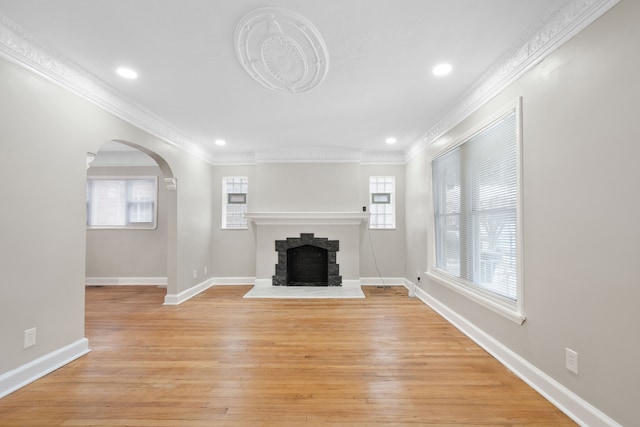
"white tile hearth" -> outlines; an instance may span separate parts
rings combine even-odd
[[[325,286],[254,286],[248,293],[244,295],[244,298],[278,298],[301,299],[308,299],[313,298],[317,299],[330,298],[366,298],[360,286],[333,286],[329,287]]]

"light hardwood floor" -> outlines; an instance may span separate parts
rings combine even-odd
[[[166,290],[154,287],[110,287],[86,288],[86,334],[93,352],[0,400],[0,425],[5,426],[303,426],[343,425],[348,426],[404,425],[527,426],[562,426],[576,424],[419,300],[408,298],[405,288],[364,287],[366,299],[298,300],[242,299],[249,286],[214,287],[179,306],[161,306]]]

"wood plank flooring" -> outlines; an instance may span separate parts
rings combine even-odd
[[[0,400],[0,426],[282,426],[425,426],[429,425],[468,426],[564,426],[576,424],[419,300],[408,298],[405,288],[364,287],[366,299],[297,300],[243,299],[250,286],[215,287],[178,306],[161,306],[166,290],[154,287],[87,287],[86,302],[86,334],[93,352]]]

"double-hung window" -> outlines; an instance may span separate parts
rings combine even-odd
[[[432,160],[432,182],[435,256],[429,270],[433,277],[495,310],[519,322],[523,321],[520,269],[520,248],[522,244],[519,231],[520,169],[520,140],[519,107],[513,107],[450,150]]]
[[[87,227],[92,228],[156,228],[157,196],[157,177],[120,178],[116,177],[88,177],[87,182]]]
[[[247,219],[245,216],[247,209],[248,179],[246,176],[237,176],[233,177],[224,177],[222,184],[222,229],[244,229],[248,228]]]
[[[395,178],[392,176],[371,176],[369,179],[369,191],[370,197],[369,201],[370,211],[369,227],[372,229],[393,229],[396,227],[395,214]]]

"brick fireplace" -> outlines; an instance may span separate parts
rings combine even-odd
[[[360,286],[360,251],[362,227],[368,219],[368,213],[352,212],[341,212],[337,213],[327,212],[257,212],[245,214],[253,227],[256,239],[256,286]],[[291,275],[290,267],[300,263],[308,265],[323,264],[326,250],[326,280],[313,272],[309,275],[295,271],[292,278],[287,276]],[[295,252],[288,250],[298,248]]]
[[[339,266],[337,262],[337,253],[339,249],[339,241],[315,237],[314,233],[301,233],[299,237],[292,237],[275,241],[275,248],[278,253],[278,263],[275,268],[275,273],[272,279],[273,286],[341,286],[342,278],[339,274]]]

